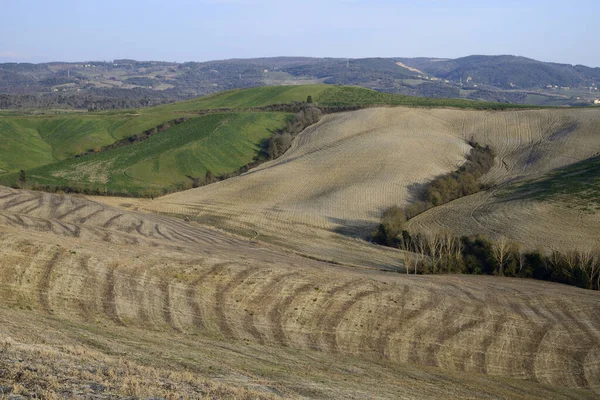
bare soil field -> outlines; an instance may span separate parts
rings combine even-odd
[[[503,236],[514,242],[525,244],[528,250],[552,251],[593,250],[600,247],[600,212],[584,212],[580,210],[567,208],[564,204],[547,201],[496,198],[494,190],[465,197],[442,206],[431,209],[408,222],[408,229],[415,231],[426,231],[435,230],[441,232],[450,231],[457,235],[469,235],[480,234],[495,239]]]
[[[379,266],[392,265],[387,255],[349,238],[366,236],[376,225],[383,210],[393,205],[405,206],[415,200],[421,186],[436,176],[457,169],[469,150],[468,139],[493,147],[497,154],[496,164],[484,179],[496,189],[516,180],[536,178],[558,168],[600,153],[600,113],[592,109],[508,111],[491,111],[401,108],[370,109],[326,116],[322,121],[299,135],[288,152],[275,161],[265,164],[239,177],[208,186],[163,197],[138,206],[141,210],[187,216],[200,222],[233,230],[261,240],[280,244],[304,254],[344,263]],[[556,206],[540,205],[528,202],[497,204],[495,196],[477,195],[472,199],[455,202],[421,216],[412,226],[448,230],[461,234],[502,232],[511,239],[523,241],[527,247],[541,246],[571,250],[584,236],[586,244],[600,245],[597,225],[579,224],[581,220],[594,221],[598,219],[573,210],[564,212]],[[546,223],[538,229],[539,217],[546,217]]]
[[[12,366],[44,369],[50,376],[77,375],[69,370],[70,361],[79,355],[88,373],[86,382],[98,382],[121,396],[144,387],[147,373],[179,393],[238,390],[238,398],[253,397],[257,391],[265,396],[344,398],[592,398],[600,393],[600,294],[562,285],[525,280],[469,276],[408,276],[367,267],[355,268],[312,260],[273,246],[170,217],[126,211],[79,198],[0,188],[0,342],[8,343],[0,353],[0,371],[12,371]],[[104,374],[103,367],[126,371],[131,381],[125,382],[120,374]],[[27,386],[15,388],[20,392],[37,383],[33,377]],[[51,353],[56,355],[40,363],[39,357]],[[53,391],[66,390],[61,379]],[[92,389],[79,385],[74,390],[81,392]]]

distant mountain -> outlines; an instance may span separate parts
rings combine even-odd
[[[422,58],[371,58],[357,59],[290,57],[220,60],[216,61],[177,63],[123,59],[110,62],[52,63],[41,64],[13,63],[0,64],[0,109],[13,108],[84,108],[95,109],[145,107],[205,95],[224,90],[269,85],[319,83],[362,86],[384,92],[426,97],[443,97],[543,105],[589,105],[600,96],[600,68],[541,62],[523,57],[475,55],[456,59]]]
[[[503,55],[499,56],[481,56],[476,55],[450,60],[444,60],[428,58],[404,59],[397,59],[405,64],[418,69],[426,73],[436,77],[465,83],[470,82],[491,86],[503,89],[528,89],[545,88],[549,86],[570,87],[587,87],[597,84],[600,77],[600,68],[591,68],[583,66],[574,66],[566,64],[546,63],[523,57]]]

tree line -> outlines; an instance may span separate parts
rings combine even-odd
[[[433,207],[445,204],[456,199],[476,193],[487,188],[487,186],[479,180],[494,166],[495,152],[488,146],[482,146],[472,139],[468,142],[471,148],[465,163],[456,171],[436,177],[426,187],[420,195],[420,199],[406,208],[405,214],[407,220]]]
[[[482,235],[457,237],[449,233],[441,233],[433,232],[412,234],[404,230],[394,240],[392,245],[404,251],[401,256],[408,274],[446,274],[450,273],[500,276],[526,278],[555,282],[592,290],[600,290],[600,251],[590,249],[561,252],[555,249],[548,254],[537,251],[527,251],[518,243],[510,241],[502,236],[492,241]]]

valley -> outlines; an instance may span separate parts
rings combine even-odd
[[[428,210],[407,221],[406,230],[508,238],[543,253],[600,248],[599,211],[596,205],[597,158],[600,151],[600,113],[594,108],[550,108],[448,99],[415,98],[354,87],[307,85],[234,90],[186,101],[135,110],[29,115],[17,112],[0,114],[0,182],[0,396],[11,394],[48,398],[265,398],[537,398],[592,399],[600,395],[600,293],[557,283],[497,276],[437,275],[407,275],[406,252],[369,241],[386,208],[414,204],[430,180],[461,168],[471,148],[469,142],[492,147],[496,156],[483,190]],[[289,147],[280,156],[259,158],[269,143],[288,133]],[[187,120],[111,149],[109,145],[178,118]],[[290,134],[299,112],[321,112],[317,123]],[[208,172],[232,177],[192,188],[190,178],[204,178]],[[76,157],[93,147],[109,147]]]

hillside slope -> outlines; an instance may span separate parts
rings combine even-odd
[[[409,58],[400,60],[409,66],[413,66],[427,73],[437,77],[454,81],[470,82],[487,85],[503,89],[526,88],[540,88],[548,85],[565,87],[578,86],[586,86],[595,84],[600,74],[600,68],[591,68],[580,65],[574,65],[543,62],[524,57],[505,55],[492,56],[474,55],[455,59],[445,59]]]
[[[485,179],[490,184],[500,187],[512,181],[541,177],[555,169],[592,156],[600,151],[599,129],[600,115],[594,110],[542,110],[497,112],[438,109],[379,108],[327,116],[319,123],[300,134],[289,151],[279,159],[261,166],[240,177],[206,187],[167,196],[142,205],[142,209],[158,212],[187,215],[201,221],[255,233],[262,239],[284,243],[295,250],[323,258],[346,262],[359,255],[346,253],[345,246],[336,247],[337,242],[347,240],[331,232],[363,236],[376,225],[382,210],[393,205],[405,206],[415,199],[422,184],[436,176],[456,169],[464,160],[469,147],[466,143],[470,139],[493,147],[498,155],[495,165]],[[554,224],[545,234],[542,228],[538,238],[518,235],[521,230],[535,231],[534,219],[514,219],[512,229],[501,229],[509,238],[523,240],[527,246],[545,245],[565,248],[576,245],[579,238],[585,237],[589,244],[599,244],[595,228],[581,230],[570,212],[554,212],[557,223],[564,217],[566,223]],[[461,219],[461,224],[434,222],[441,219],[434,208],[431,212],[433,225],[465,234],[476,231],[477,222],[470,218]],[[444,219],[453,220],[453,212],[446,212]],[[448,210],[460,201],[446,205],[443,210]]]
[[[123,195],[152,196],[193,186],[193,182],[203,181],[208,170],[216,175],[233,173],[253,160],[267,139],[274,133],[284,128],[295,112],[305,105],[309,96],[326,112],[377,106],[452,107],[474,109],[503,109],[522,108],[521,106],[450,99],[431,99],[397,95],[356,87],[321,85],[263,87],[229,91],[168,105],[121,112],[72,112],[55,115],[49,113],[38,115],[15,113],[0,114],[0,137],[3,141],[0,151],[0,184],[21,187],[19,171],[25,170],[29,189],[39,187],[49,190],[82,191]],[[146,141],[142,140],[148,132],[158,133]],[[179,126],[175,126],[175,121],[192,119]],[[76,157],[85,152],[96,152],[80,158]],[[119,148],[107,148],[117,143]]]
[[[215,175],[230,173],[251,162],[258,152],[262,143],[275,131],[284,127],[289,118],[294,115],[287,113],[247,113],[239,112],[197,116],[150,137],[146,140],[128,144],[124,146],[27,170],[28,184],[36,186],[95,190],[101,193],[111,192],[123,194],[146,195],[155,195],[168,190],[183,189],[184,185],[192,186],[193,178],[204,182],[205,174],[209,170]],[[7,183],[14,184],[18,178],[18,173],[0,179]]]
[[[600,246],[600,209],[597,201],[600,172],[594,157],[600,154],[600,115],[595,110],[522,112],[516,120],[504,113],[506,130],[498,132],[486,128],[499,123],[485,114],[475,115],[464,122],[469,128],[466,134],[472,134],[483,144],[489,144],[499,152],[495,167],[485,178],[493,187],[488,191],[463,198],[430,210],[410,221],[409,228],[416,230],[428,230],[449,231],[459,235],[483,234],[493,238],[503,236],[516,242],[524,244],[526,248],[547,251],[593,250]],[[476,132],[487,132],[482,135]]]
[[[329,115],[299,135],[288,152],[278,159],[263,165],[242,176],[214,184],[207,187],[163,197],[147,204],[142,209],[171,214],[185,214],[200,221],[247,232],[250,237],[257,235],[262,240],[281,242],[297,251],[326,259],[352,263],[357,256],[363,263],[385,266],[387,261],[374,259],[374,254],[362,245],[350,255],[347,244],[338,242],[352,240],[331,232],[339,228],[347,234],[363,234],[372,228],[384,208],[408,201],[411,196],[411,185],[423,183],[437,175],[455,169],[464,159],[469,147],[458,137],[448,134],[446,127],[433,119],[424,120],[418,118],[424,111],[409,109],[369,109],[355,112]],[[413,168],[417,159],[420,168]],[[423,134],[423,127],[427,127],[427,133]]]
[[[107,356],[107,364],[126,369],[134,376],[142,375],[135,363],[148,364],[150,358],[165,360],[158,375],[168,368],[193,370],[203,376],[225,376],[227,382],[259,388],[274,384],[280,394],[295,397],[302,394],[315,397],[345,398],[356,389],[359,396],[464,397],[498,396],[531,398],[536,396],[588,398],[600,389],[600,314],[596,311],[600,294],[556,284],[488,277],[408,276],[363,268],[353,269],[306,259],[191,223],[167,217],[126,212],[78,198],[0,188],[0,316],[13,322],[1,325],[0,332],[11,344],[8,351],[22,353],[21,363],[31,358],[26,349],[55,352],[78,351],[87,364]],[[287,371],[291,359],[306,365],[309,356],[318,365],[306,373],[304,380],[323,379],[309,392],[306,384],[301,384],[297,366]],[[194,356],[222,370],[214,372],[198,363]],[[28,317],[46,327],[44,333],[27,322]],[[119,364],[109,358],[115,354],[132,360]],[[450,378],[452,383],[437,380],[440,372]],[[381,383],[364,389],[377,376]],[[407,373],[412,375],[409,383],[400,378]],[[96,382],[96,375],[87,375],[87,381]],[[561,388],[583,388],[565,393]],[[47,361],[57,365],[59,357]],[[66,343],[77,344],[73,351]],[[342,364],[346,370],[336,373]]]
[[[0,114],[0,165],[0,173],[33,168],[69,158],[87,150],[111,144],[116,141],[152,128],[181,116],[165,113],[151,113],[142,117],[133,112],[99,113],[70,113],[55,115],[44,114],[40,115]]]

